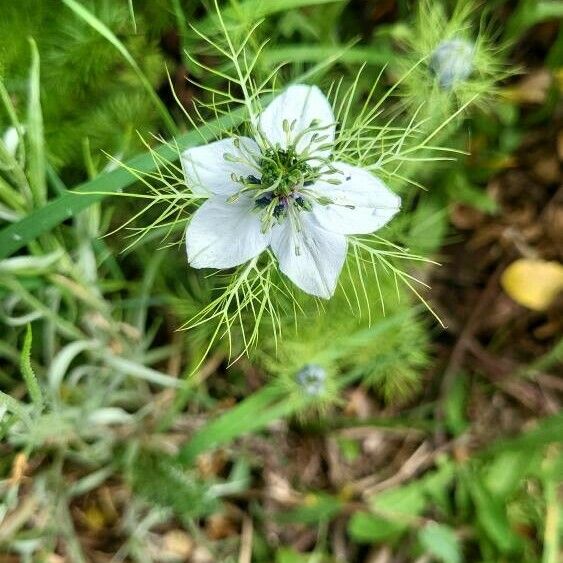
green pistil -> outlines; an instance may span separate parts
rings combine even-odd
[[[296,187],[302,186],[315,180],[316,176],[315,170],[305,161],[299,158],[293,147],[286,150],[278,149],[268,149],[263,155],[260,163],[262,174],[261,182],[263,188],[271,188],[274,192],[276,196],[287,196],[294,192]]]

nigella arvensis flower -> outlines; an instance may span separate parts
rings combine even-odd
[[[239,137],[223,139],[204,146],[188,149],[182,155],[182,163],[187,183],[195,193],[208,198],[195,213],[186,230],[187,261],[195,268],[231,268],[253,259],[270,247],[278,262],[280,270],[304,292],[327,299],[334,293],[347,251],[347,235],[370,233],[382,228],[400,209],[400,198],[388,189],[381,180],[368,171],[344,162],[334,162],[331,158],[335,142],[335,118],[329,102],[317,87],[296,84],[274,99],[252,124],[255,138]]]
[[[454,38],[440,42],[433,52],[430,59],[430,68],[436,77],[441,88],[450,89],[454,87],[456,83],[461,82],[469,78],[473,69],[473,63],[475,47],[473,43],[467,40],[459,38]]]

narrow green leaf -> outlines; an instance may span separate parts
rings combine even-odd
[[[559,0],[521,0],[504,27],[505,31],[505,38],[513,40],[524,34],[529,28],[543,21],[551,19],[558,20],[563,18],[563,1]]]
[[[40,412],[44,403],[42,392],[31,364],[32,329],[30,324],[28,324],[20,357],[20,368],[23,376],[30,396],[34,404]]]
[[[418,481],[407,485],[390,489],[374,495],[370,500],[370,506],[379,514],[383,516],[387,516],[391,519],[400,521],[405,520],[422,513],[426,506],[427,500],[424,489],[425,480],[422,479]]]
[[[560,547],[560,532],[561,516],[562,510],[560,500],[558,497],[558,480],[549,478],[544,481],[544,493],[546,508],[546,514],[544,528],[544,542],[542,558],[542,563],[557,563],[561,554]]]
[[[134,32],[137,33],[137,26],[134,8],[133,1],[134,0],[128,0],[128,7],[130,15],[133,25]]]
[[[393,540],[403,533],[408,524],[389,520],[377,515],[366,512],[356,512],[349,521],[348,526],[348,533],[353,540],[358,543],[369,543],[367,544],[378,543]]]
[[[542,451],[539,447],[535,452],[534,449],[527,448],[520,450],[509,450],[499,453],[491,459],[482,472],[484,485],[495,496],[499,498],[509,498],[521,487],[524,482],[526,476],[538,472],[543,458]]]
[[[270,385],[263,388],[205,426],[195,434],[187,444],[180,450],[178,458],[183,463],[188,464],[194,461],[198,455],[205,451],[210,450],[231,441],[240,436],[264,427],[269,423],[287,414],[297,407],[286,402],[280,404],[279,400],[284,396],[282,390],[277,386]]]
[[[28,165],[28,178],[32,193],[34,205],[39,207],[45,204],[47,198],[46,191],[46,164],[44,144],[43,123],[40,96],[40,62],[37,47],[33,39],[30,39],[32,57],[32,61],[29,80],[28,97],[27,126],[27,137],[29,152],[27,161]]]
[[[340,62],[351,64],[368,64],[378,66],[383,66],[389,63],[392,58],[393,54],[389,49],[368,48],[325,45],[284,45],[283,47],[270,49],[265,50],[262,56],[262,62],[267,66],[272,66],[287,61],[293,63],[318,62],[332,56],[337,57]]]
[[[313,561],[310,553],[300,553],[291,548],[280,548],[276,554],[276,563],[312,563]]]
[[[520,539],[513,530],[510,525],[506,511],[506,505],[504,500],[493,496],[479,480],[478,475],[471,473],[467,477],[467,483],[476,508],[477,521],[484,532],[500,551],[505,554],[514,553],[519,550],[521,543]]]
[[[533,449],[544,446],[550,443],[560,443],[561,439],[561,430],[563,427],[563,413],[557,413],[540,421],[534,428],[513,438],[502,439],[492,443],[480,456],[488,458],[495,456],[504,451]]]
[[[120,167],[97,177],[67,192],[43,206],[21,220],[6,227],[0,231],[0,259],[6,258],[43,233],[48,231],[93,204],[101,201],[106,197],[127,188],[138,179],[126,170]],[[209,122],[207,127],[198,131],[193,131],[175,138],[180,150],[199,144],[214,137],[216,131],[235,126],[241,122],[245,114],[243,108],[228,115]],[[127,167],[143,172],[153,172],[156,166],[150,154],[146,153],[135,157],[125,163]],[[177,156],[176,151],[167,145],[163,145],[155,151],[168,160],[175,160]]]
[[[517,375],[527,377],[533,377],[539,373],[544,373],[555,367],[560,363],[563,362],[563,338],[560,338],[557,342],[546,351],[546,353],[536,359],[525,367],[518,370]]]
[[[446,424],[450,432],[457,436],[461,435],[468,428],[469,424],[466,414],[468,392],[467,377],[463,372],[459,372],[456,376],[444,402],[444,412]]]
[[[187,19],[183,8],[181,4],[180,0],[171,0],[172,6],[175,16],[181,43],[181,51],[182,61],[188,71],[193,73],[194,69],[198,75],[200,75],[199,68],[197,65],[192,64],[187,53],[191,50],[188,46],[186,41],[189,34],[188,29],[188,19]]]
[[[277,516],[276,520],[281,523],[295,523],[312,524],[317,525],[321,522],[327,522],[333,519],[341,510],[344,502],[335,496],[320,492],[316,494],[309,493],[306,498],[305,502],[300,506],[287,512],[282,513]]]
[[[120,53],[126,61],[133,69],[159,112],[170,134],[177,134],[178,129],[168,110],[135,60],[125,46],[105,24],[83,6],[75,0],[63,0],[66,6],[70,8],[74,13],[110,42]]]

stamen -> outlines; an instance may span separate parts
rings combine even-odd
[[[235,202],[244,192],[253,198],[255,212],[260,213],[261,229],[264,234],[276,224],[289,220],[293,231],[297,233],[301,232],[300,213],[312,212],[314,202],[324,206],[332,202],[329,199],[321,196],[315,191],[306,189],[311,186],[322,176],[319,167],[308,163],[308,155],[301,152],[297,153],[294,144],[286,149],[267,149],[260,156],[257,166],[258,175],[251,174],[245,177],[232,174],[231,179],[243,185],[238,193],[230,197],[228,202]],[[289,132],[295,127],[296,119],[290,124],[286,119],[283,125],[284,131]],[[234,155],[226,153],[225,157],[227,161],[239,162]],[[300,255],[301,250],[297,243],[295,249],[296,255]],[[236,145],[242,152],[242,144],[239,140]],[[319,122],[313,121],[311,126],[315,128]],[[321,137],[315,133],[313,137],[317,140]],[[327,164],[325,168],[331,170],[331,166]]]
[[[224,153],[223,156],[224,160],[228,162],[235,163],[241,162],[239,161],[241,160],[237,158],[233,155],[229,153]]]

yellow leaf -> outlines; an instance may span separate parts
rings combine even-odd
[[[559,262],[534,259],[518,259],[506,268],[501,277],[501,284],[505,292],[517,303],[535,311],[545,311],[563,289],[563,266]]]
[[[91,506],[86,509],[84,515],[87,526],[94,531],[98,531],[104,528],[106,521],[103,513],[97,506]]]

